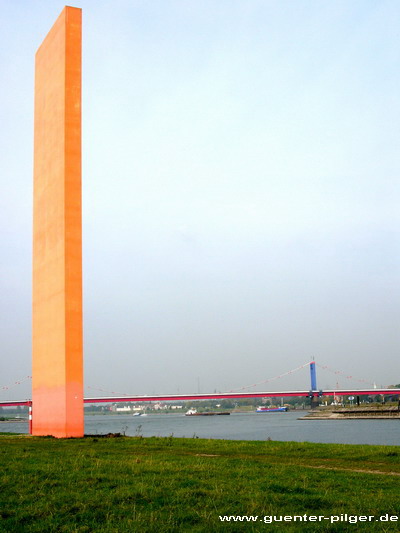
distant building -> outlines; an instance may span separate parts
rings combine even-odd
[[[122,407],[116,407],[115,410],[117,412],[131,412],[132,410],[131,406],[124,406]]]

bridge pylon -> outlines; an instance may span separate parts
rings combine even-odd
[[[317,385],[316,368],[315,361],[311,361],[313,362],[310,362],[310,374],[311,386],[309,395],[311,407],[312,409],[317,407],[319,403],[319,400],[320,394],[318,390]]]

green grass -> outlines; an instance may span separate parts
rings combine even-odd
[[[75,532],[79,533],[213,531],[238,532],[242,531],[329,532],[351,531],[400,532],[400,522],[340,523],[332,525],[328,522],[265,523],[261,521],[264,516],[313,514],[320,515],[399,515],[400,451],[399,447],[339,445],[281,442],[240,441],[164,438],[107,438],[59,439],[16,436],[0,436],[1,473],[0,478],[0,532]],[[258,515],[258,522],[220,522],[219,515]]]

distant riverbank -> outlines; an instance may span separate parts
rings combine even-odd
[[[343,420],[347,419],[351,420],[358,419],[400,419],[400,411],[398,407],[361,407],[359,408],[339,408],[331,410],[318,409],[311,411],[306,416],[299,418],[302,420]]]
[[[26,418],[14,418],[0,417],[0,423],[21,423],[26,422],[29,420]]]

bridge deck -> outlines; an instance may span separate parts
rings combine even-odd
[[[188,401],[214,399],[229,399],[252,398],[277,397],[308,397],[312,394],[313,397],[324,396],[352,396],[369,395],[373,396],[380,395],[400,395],[400,388],[373,389],[351,389],[311,391],[310,390],[294,391],[272,391],[250,392],[234,392],[212,393],[197,393],[177,394],[155,395],[129,395],[110,397],[88,397],[84,398],[84,403],[106,403],[129,402],[177,401]],[[32,404],[31,398],[23,400],[0,401],[0,407],[15,406],[28,406]]]

